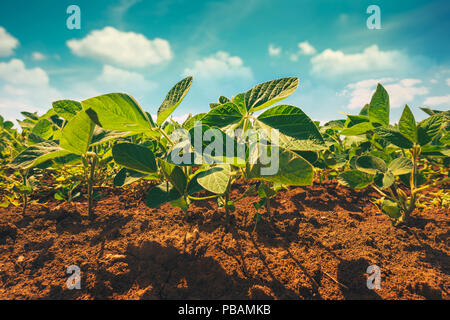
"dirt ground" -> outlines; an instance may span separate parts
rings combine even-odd
[[[273,203],[274,211],[272,221],[263,218],[253,234],[255,208],[251,205],[257,198],[246,198],[236,203],[230,226],[226,227],[224,215],[213,200],[197,202],[190,208],[191,217],[186,223],[183,213],[167,204],[158,209],[149,209],[143,202],[143,191],[106,189],[109,195],[98,202],[96,208],[97,217],[93,222],[86,217],[87,208],[84,200],[70,205],[53,200],[48,203],[48,208],[33,205],[24,216],[19,208],[0,209],[0,299],[449,299],[450,282],[449,209],[415,210],[409,227],[395,228],[369,199],[375,195],[365,191],[353,191],[327,180],[309,187],[292,188],[279,193]],[[366,285],[367,269],[371,265],[378,265],[381,271],[381,289],[369,290]],[[67,269],[72,264],[81,268],[81,290],[68,290],[66,284],[68,278]],[[242,183],[233,188],[232,198],[237,198],[245,189]]]

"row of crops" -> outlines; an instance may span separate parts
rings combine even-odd
[[[271,203],[279,190],[292,186],[310,186],[314,179],[335,178],[343,185],[356,189],[371,188],[380,196],[373,200],[395,225],[405,223],[416,207],[424,204],[448,206],[448,195],[442,187],[448,185],[448,168],[450,152],[449,112],[421,108],[429,117],[417,123],[410,108],[405,106],[398,124],[391,125],[389,95],[380,84],[372,98],[357,115],[346,115],[346,119],[330,121],[323,125],[310,119],[300,108],[290,105],[276,104],[296,91],[299,82],[297,78],[283,78],[263,83],[230,99],[221,95],[216,103],[210,103],[210,112],[191,115],[181,124],[173,120],[171,115],[189,91],[193,80],[190,76],[177,83],[168,93],[157,112],[156,122],[130,95],[122,93],[107,94],[82,101],[62,100],[54,102],[51,109],[44,115],[22,112],[25,119],[18,122],[22,129],[15,129],[13,123],[0,117],[0,207],[21,206],[25,214],[29,203],[46,206],[42,199],[50,195],[58,200],[70,202],[77,198],[87,200],[89,217],[95,218],[94,203],[103,196],[96,187],[110,185],[119,188],[150,180],[154,181],[145,199],[146,206],[157,208],[166,203],[179,208],[188,216],[191,202],[208,199],[217,200],[217,205],[227,216],[235,210],[235,202],[248,196],[258,196],[260,200],[253,204],[257,209],[265,208],[266,214],[254,216],[256,221],[274,214]],[[246,191],[236,199],[230,198],[230,190],[237,180],[248,182]]]

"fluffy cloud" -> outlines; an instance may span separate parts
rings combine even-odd
[[[253,75],[251,69],[245,66],[241,57],[233,56],[226,52],[220,51],[214,55],[194,62],[194,67],[185,69],[183,74],[186,76],[189,75],[193,75],[199,79],[209,80],[214,79],[214,80],[225,79],[252,79]]]
[[[299,52],[300,54],[305,55],[312,55],[316,53],[316,49],[307,41],[306,41],[298,44]]]
[[[67,41],[67,45],[75,55],[83,57],[89,57],[104,62],[127,67],[144,67],[159,64],[171,60],[173,55],[168,41],[163,39],[157,38],[150,40],[143,35],[132,32],[123,32],[111,27],[106,27],[101,30],[94,30],[84,38],[80,40],[71,40]]]
[[[268,50],[269,55],[272,56],[279,56],[282,50],[282,48],[280,47],[276,47],[272,44],[270,44]]]
[[[369,102],[378,83],[382,84],[388,92],[390,97],[390,104],[392,108],[401,107],[408,103],[410,103],[418,96],[429,94],[429,88],[422,86],[418,86],[423,82],[418,79],[405,79],[399,80],[391,78],[384,78],[380,79],[372,79],[361,81],[347,85],[344,91],[339,94],[350,98],[348,106],[349,109],[359,109]]]
[[[322,52],[311,59],[313,73],[322,76],[337,76],[365,72],[370,72],[396,70],[403,64],[407,63],[408,58],[398,51],[381,51],[376,44],[363,50],[363,53],[350,54],[346,54],[341,51],[334,51],[331,49],[327,49]]]
[[[447,78],[446,81],[447,85],[450,86],[450,78]]]
[[[43,54],[39,52],[33,52],[32,55],[32,59],[36,61],[41,61],[46,59],[46,56]]]
[[[447,96],[437,96],[429,97],[424,101],[424,105],[431,106],[450,105],[450,95],[445,95]]]
[[[298,43],[298,52],[294,53],[290,55],[290,60],[293,61],[298,61],[298,59],[300,55],[304,55],[308,56],[313,55],[316,53],[316,49],[307,41],[303,41],[305,42]]]
[[[23,61],[18,59],[13,59],[9,62],[0,62],[0,79],[10,84],[16,85],[33,86],[45,86],[49,84],[49,79],[47,73],[43,70],[41,68],[27,69]]]
[[[13,54],[15,47],[16,49],[19,45],[19,41],[10,34],[2,27],[0,25],[0,57],[5,57],[9,56]]]
[[[105,65],[100,75],[97,79],[98,82],[104,86],[107,91],[143,92],[147,92],[153,89],[157,86],[156,83],[151,82],[146,80],[143,75],[136,72],[132,72],[114,67],[109,65]]]
[[[49,82],[49,78],[46,72],[40,68],[27,69],[23,61],[13,58],[10,62],[0,62],[0,113],[7,119],[13,119],[20,118],[20,111],[38,112],[43,113],[51,106],[51,102],[62,98],[62,94],[57,90],[50,86]]]

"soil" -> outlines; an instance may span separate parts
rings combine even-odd
[[[387,216],[383,215],[370,200],[377,195],[367,191],[354,191],[328,180],[308,187],[299,187],[281,191],[272,202],[273,214],[270,220],[265,216],[263,208],[256,210],[252,203],[258,201],[256,197],[244,198],[236,203],[236,210],[227,226],[224,213],[213,200],[195,202],[189,209],[190,215],[186,222],[183,212],[167,204],[157,209],[147,208],[143,201],[144,190],[101,189],[109,194],[96,204],[96,220],[88,220],[85,200],[69,204],[51,200],[46,207],[32,205],[24,216],[19,208],[0,209],[0,299],[449,299],[450,284],[449,209],[415,210],[408,227],[393,227]],[[66,268],[75,264],[81,268],[81,290],[68,290],[66,283],[69,275]],[[381,289],[367,289],[367,267],[377,264],[381,273]],[[233,189],[232,198],[238,198],[244,191],[246,186],[239,182]],[[256,211],[263,217],[253,233]]]

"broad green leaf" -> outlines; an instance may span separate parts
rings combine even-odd
[[[130,143],[121,143],[115,145],[112,150],[113,156],[115,162],[129,169],[145,173],[152,173],[156,171],[157,167],[154,154],[150,149],[137,145]]]
[[[450,131],[448,132],[444,135],[442,137],[440,140],[440,142],[447,146],[449,146],[450,144]]]
[[[346,128],[341,131],[340,134],[346,136],[357,136],[365,133],[369,131],[374,130],[374,126],[369,122],[361,122],[349,128]]]
[[[192,77],[187,77],[176,84],[168,93],[166,97],[158,110],[157,115],[157,124],[160,126],[168,117],[178,106],[182,101],[186,95],[189,90],[192,83],[193,79]]]
[[[53,135],[53,126],[52,122],[47,119],[40,119],[33,128],[31,132],[31,133],[36,135],[40,137],[45,140],[49,140]]]
[[[169,202],[174,201],[180,198],[181,194],[168,182],[165,182],[152,188],[147,194],[145,202],[148,207],[153,208],[158,208],[162,205]]]
[[[134,134],[136,133],[130,132],[118,131],[114,131],[106,130],[100,127],[96,126],[94,130],[92,139],[91,144],[91,146],[93,146],[108,142],[109,141],[120,138],[129,136]]]
[[[282,133],[298,140],[307,140],[319,145],[324,145],[324,140],[318,129],[311,119],[300,109],[294,106],[286,105],[279,105],[267,110],[258,117],[258,120],[269,126],[278,130]]]
[[[116,175],[114,178],[113,182],[114,186],[118,186],[120,187],[125,186],[140,180],[143,179],[147,179],[149,178],[156,179],[156,176],[149,175],[145,173],[138,172],[133,170],[130,170],[126,168],[122,168]]]
[[[283,78],[270,81],[260,84],[245,93],[245,105],[247,110],[253,112],[263,109],[270,106],[287,97],[293,93],[296,89],[299,82],[298,78],[294,77],[287,78]]]
[[[381,207],[382,212],[389,216],[391,218],[396,220],[400,218],[401,216],[401,211],[397,204],[397,203],[394,202],[389,200],[383,200]]]
[[[392,127],[379,127],[375,129],[376,134],[377,134],[388,142],[401,148],[408,149],[412,148],[413,144],[412,142],[403,135],[402,136],[401,132],[396,129]]]
[[[81,112],[71,119],[64,128],[61,133],[60,142],[60,146],[64,149],[79,155],[83,155],[87,152],[92,139],[92,137],[95,125],[86,113],[87,112]]]
[[[15,169],[27,170],[31,168],[35,167],[49,160],[50,160],[70,154],[68,151],[64,150],[55,143],[56,142],[46,141],[32,146],[28,148],[22,152],[15,158],[14,158],[10,164],[11,167]]]
[[[239,122],[243,116],[240,111],[238,107],[233,103],[229,102],[216,107],[208,112],[202,119],[202,123],[209,126],[214,127],[220,127],[218,128],[224,127],[233,123]]]
[[[369,104],[366,104],[361,110],[359,114],[360,115],[365,116],[369,116]]]
[[[381,173],[385,173],[387,171],[387,167],[385,161],[377,157],[373,156],[369,156],[367,155],[365,156],[358,157],[356,161],[356,165],[357,169],[361,171],[369,174],[374,175],[379,172]]]
[[[404,109],[401,117],[399,121],[399,130],[403,135],[414,143],[418,143],[418,135],[416,123],[414,116],[407,104]]]
[[[151,127],[147,114],[143,111],[137,102],[129,95],[121,93],[112,93],[88,99],[82,102],[83,107],[94,122],[98,125],[107,130],[127,131],[140,132],[149,131]]]
[[[393,185],[395,181],[395,177],[392,172],[388,171],[387,172],[381,173],[377,173],[374,178],[374,182],[379,188],[383,190],[388,188],[392,186]]]
[[[61,133],[60,141],[59,145],[64,149],[76,154],[80,155],[84,155],[88,150],[92,139],[92,135],[94,131],[95,124],[94,124],[86,113],[87,112],[81,112],[71,119],[64,128]]]
[[[54,110],[57,115],[66,120],[70,120],[74,117],[82,110],[82,106],[80,102],[71,100],[60,100],[52,103],[53,107]]]
[[[219,99],[219,103],[222,104],[226,103],[231,102],[231,100],[224,96],[220,96]]]
[[[413,168],[413,165],[410,159],[403,157],[402,157],[394,159],[389,165],[388,168],[394,175],[400,175],[407,174],[411,172]]]
[[[250,179],[267,181],[285,185],[303,186],[312,184],[313,176],[313,166],[300,156],[291,151],[282,148],[278,148],[279,151],[277,163],[262,164],[258,162],[254,164],[250,162],[247,166],[248,178]],[[266,170],[272,166],[276,172],[275,173],[269,172],[272,170]]]
[[[202,171],[198,174],[195,177],[200,186],[209,191],[218,194],[223,194],[226,192],[227,188],[230,178],[231,170],[230,165],[224,164],[222,165],[218,165],[206,170]]]
[[[177,189],[180,194],[184,194],[187,183],[187,179],[181,167],[167,162],[161,159],[159,159],[159,163],[162,171],[166,179]]]
[[[439,114],[430,117],[422,121],[418,124],[418,140],[420,145],[423,146],[425,145],[434,139],[439,133],[441,129],[443,121],[443,116]]]
[[[389,125],[389,115],[390,109],[389,96],[387,92],[384,87],[380,84],[378,84],[376,91],[372,97],[371,101],[369,105],[369,117],[371,122],[379,124],[385,126]]]
[[[187,130],[188,130],[192,129],[195,125],[195,123],[201,121],[206,114],[207,113],[200,113],[195,115],[186,121],[185,122],[183,125],[183,128]]]
[[[370,175],[365,173],[358,170],[348,170],[350,171],[345,171],[339,174],[338,177],[338,181],[343,185],[350,187],[354,189],[362,189],[368,187],[373,181],[373,177]]]

